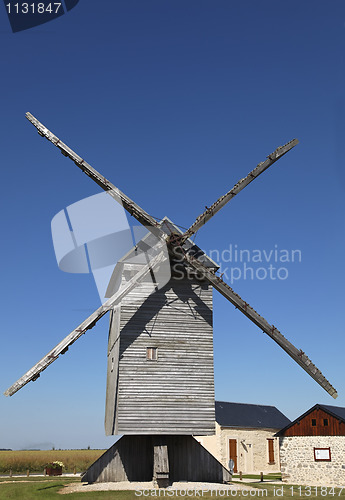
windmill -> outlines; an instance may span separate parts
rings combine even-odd
[[[284,337],[276,327],[270,324],[217,275],[218,265],[189,239],[236,195],[298,143],[295,139],[278,148],[229,191],[203,212],[188,230],[183,232],[167,218],[157,221],[98,172],[53,134],[28,112],[26,116],[40,134],[56,146],[105,191],[125,208],[137,221],[148,229],[148,234],[116,265],[107,290],[109,299],[7,390],[4,395],[11,396],[29,382],[37,379],[41,373],[104,315],[110,313],[105,427],[107,435],[124,434],[127,441],[115,445],[89,469],[86,478],[90,481],[125,478],[147,478],[154,467],[154,476],[158,479],[177,477],[182,474],[198,479],[196,468],[204,479],[211,470],[218,470],[213,477],[225,477],[224,472],[191,437],[195,435],[209,435],[214,433],[215,420],[214,399],[212,309],[212,289],[217,290],[275,342],[319,384],[333,397],[337,398],[337,392],[302,350],[298,349]],[[171,274],[162,287],[156,280],[157,272],[168,266]],[[151,458],[144,462],[133,462],[133,455],[140,453]],[[186,453],[193,457],[194,467],[186,462]]]

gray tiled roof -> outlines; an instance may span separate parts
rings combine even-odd
[[[218,424],[224,427],[266,428],[275,429],[280,429],[286,426],[290,423],[290,420],[275,407],[271,406],[250,404],[227,402],[216,401],[215,405],[216,415],[216,420]]]

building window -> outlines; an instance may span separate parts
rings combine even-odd
[[[330,448],[314,448],[314,461],[331,461],[331,452]]]
[[[157,360],[157,347],[147,347],[147,352],[146,359],[149,360]]]
[[[328,426],[328,419],[323,419],[323,424],[324,426]]]
[[[312,419],[312,426],[316,426],[316,419]]]
[[[269,464],[273,464],[275,463],[274,450],[274,439],[267,439],[268,445],[268,462]]]

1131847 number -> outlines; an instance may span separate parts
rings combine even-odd
[[[9,3],[5,5],[8,11],[8,14],[41,14],[46,13],[57,14],[62,4],[60,3],[50,3],[46,5],[41,2],[39,3],[23,3],[21,4],[17,3],[12,5]]]

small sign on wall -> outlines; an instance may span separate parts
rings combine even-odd
[[[315,448],[314,446],[314,460],[317,461],[331,461],[331,452],[330,448]]]

